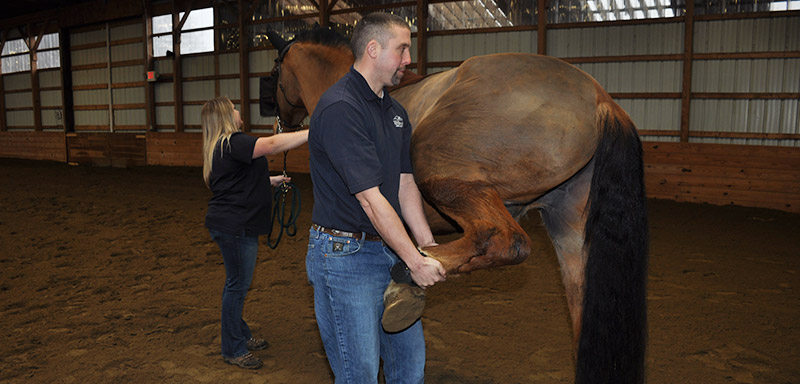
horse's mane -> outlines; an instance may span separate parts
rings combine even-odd
[[[349,49],[349,40],[343,36],[329,28],[315,25],[315,27],[309,30],[304,31],[296,35],[294,39],[295,42],[308,42],[320,44],[326,46],[337,48],[345,48]]]

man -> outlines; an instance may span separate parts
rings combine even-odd
[[[408,265],[413,279],[419,286],[425,288],[445,279],[445,270],[439,262],[421,255],[405,230],[404,219],[419,246],[435,245],[433,236],[423,213],[421,196],[413,177],[409,152],[410,148],[411,127],[406,111],[384,91],[384,87],[398,84],[410,59],[410,28],[402,19],[390,14],[376,13],[364,17],[355,27],[351,41],[355,62],[349,73],[325,92],[312,115],[309,141],[311,174],[313,183],[314,204],[306,264],[308,277],[314,288],[316,317],[329,362],[338,383],[376,383],[381,358],[387,383],[420,383],[424,381],[425,343],[420,320],[401,332],[387,334],[380,325],[383,308],[383,293],[391,279],[390,268],[401,259]]]

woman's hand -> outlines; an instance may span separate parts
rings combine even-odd
[[[270,184],[274,187],[276,187],[281,184],[285,182],[287,183],[291,181],[291,177],[290,177],[279,175],[275,176],[270,176]]]

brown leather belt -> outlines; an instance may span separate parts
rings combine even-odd
[[[324,227],[317,224],[312,223],[311,228],[316,231],[327,234],[340,237],[346,237],[360,240],[363,236],[366,241],[382,241],[382,238],[379,236],[364,232],[352,233],[354,232],[347,232],[329,228]]]

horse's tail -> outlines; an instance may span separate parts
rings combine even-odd
[[[634,125],[629,116],[609,98],[598,105],[597,121],[600,137],[594,158],[595,162],[588,202],[588,213],[585,229],[585,249],[588,254],[585,271],[585,284],[582,316],[576,368],[576,383],[612,383],[616,384],[643,383],[645,374],[644,363],[647,338],[646,313],[646,286],[648,259],[648,228],[643,177],[642,147]]]

